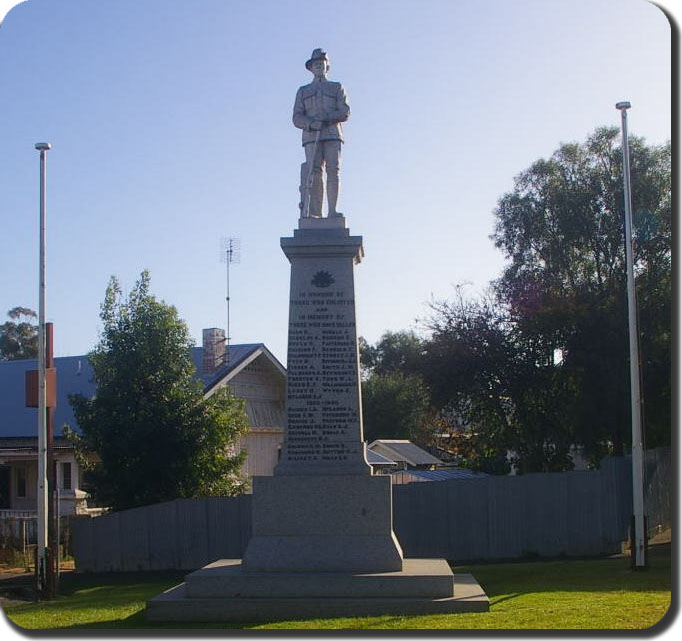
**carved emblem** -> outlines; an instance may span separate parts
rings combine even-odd
[[[316,287],[322,287],[320,288],[328,287],[336,281],[329,272],[325,271],[318,271],[311,280],[311,284]]]

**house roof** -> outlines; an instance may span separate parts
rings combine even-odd
[[[25,371],[36,370],[38,366],[36,358],[27,360],[9,361],[0,361],[0,437],[30,437],[37,436],[38,416],[36,408],[25,407]],[[71,407],[68,401],[68,395],[79,393],[89,397],[94,395],[95,386],[92,380],[92,371],[86,356],[55,357],[55,366],[58,372],[57,385],[57,404],[54,415],[55,434],[62,434],[62,425],[67,424],[76,429],[76,425]]]
[[[25,371],[37,369],[37,359],[11,361],[0,361],[0,439],[11,437],[33,437],[37,435],[37,409],[25,407]],[[57,404],[54,417],[55,435],[61,435],[63,425],[67,424],[74,429],[78,429],[71,407],[68,401],[68,395],[79,393],[87,397],[95,396],[96,386],[92,379],[93,373],[86,355],[54,358],[58,375],[57,382]],[[261,354],[265,355],[284,376],[287,371],[262,343],[252,344],[230,345],[229,350],[230,357],[228,362],[212,374],[201,374],[203,347],[193,347],[191,355],[197,370],[197,376],[204,386],[206,394],[224,380],[229,380]]]
[[[377,452],[368,448],[366,452],[367,456],[367,460],[370,465],[387,465],[396,466],[397,463]]]
[[[263,343],[257,344],[229,345],[229,359],[227,363],[221,366],[214,372],[210,374],[199,374],[205,388],[205,393],[210,394],[221,383],[227,383],[243,369],[257,358],[262,355],[284,376],[286,376],[286,369],[267,348]],[[191,354],[198,372],[201,372],[202,348],[196,346]]]
[[[442,464],[441,460],[433,456],[410,441],[403,439],[377,439],[367,446],[371,450],[376,447],[380,447],[384,455],[389,457],[395,461],[403,461],[410,465],[435,465]]]

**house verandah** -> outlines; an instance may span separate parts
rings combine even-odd
[[[27,517],[35,515],[36,503],[38,468],[37,458],[38,456],[37,437],[0,437],[0,518],[11,516]],[[86,493],[79,489],[80,484],[79,471],[72,446],[61,436],[55,439],[54,449],[60,516],[87,513]]]

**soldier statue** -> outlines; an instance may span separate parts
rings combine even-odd
[[[349,118],[350,110],[344,88],[340,83],[327,80],[326,75],[329,69],[327,53],[318,47],[312,53],[311,58],[304,64],[314,77],[312,82],[298,89],[296,96],[293,114],[293,122],[296,127],[302,129],[302,141],[307,161],[301,165],[301,201],[299,205],[302,217],[322,217],[323,190],[322,167],[326,170],[326,187],[329,218],[343,216],[336,209],[339,191],[339,174],[341,158],[341,146],[344,141],[342,124]]]

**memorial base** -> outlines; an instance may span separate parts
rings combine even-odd
[[[369,573],[330,572],[306,573],[251,572],[245,570],[240,560],[220,560],[188,575],[185,582],[147,601],[147,620],[154,622],[207,621],[266,621],[353,616],[442,614],[468,612],[485,612],[489,610],[489,599],[471,574],[453,574],[446,561],[437,559],[404,559],[403,569],[397,572]]]
[[[389,476],[329,475],[253,477],[252,535],[244,555],[244,566],[248,571],[289,572],[379,572],[402,570],[402,551],[392,529],[392,508],[391,481]]]

